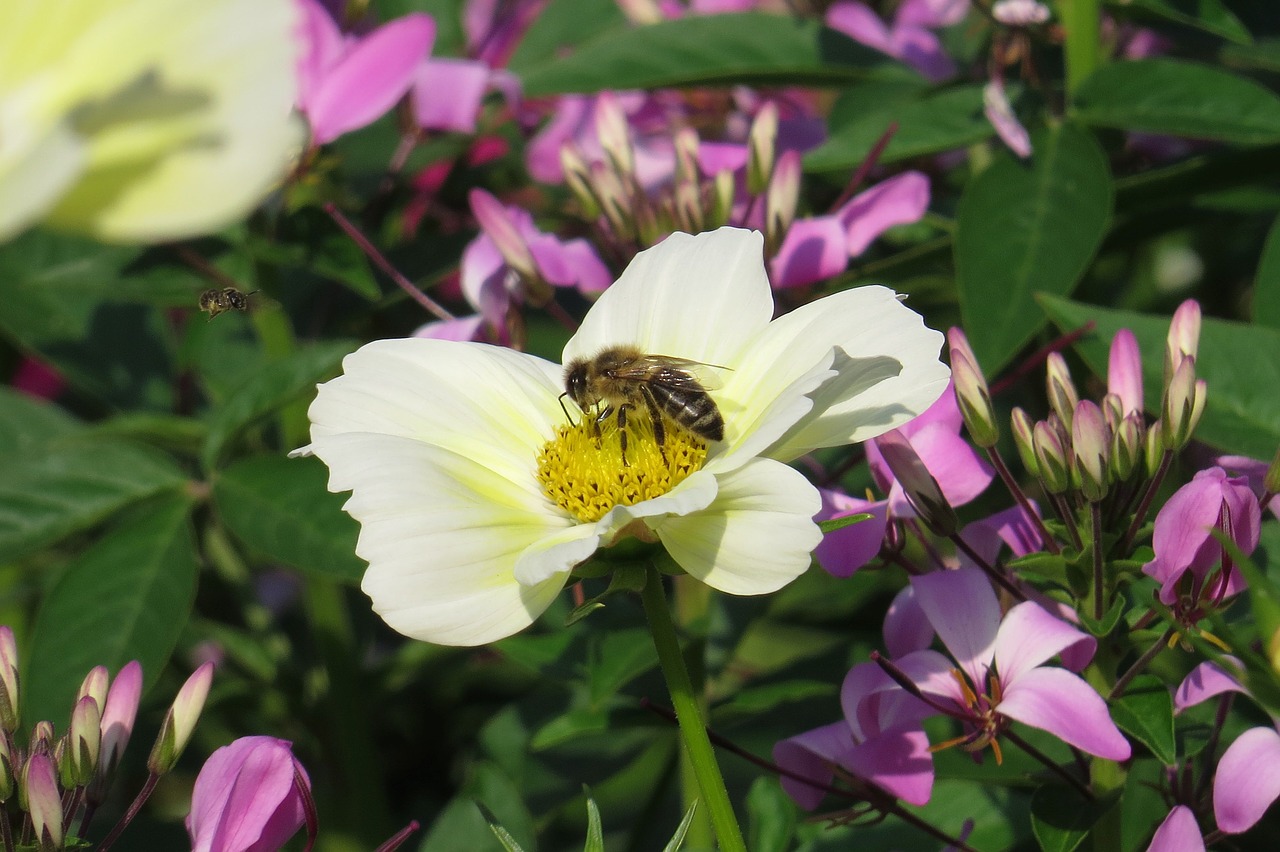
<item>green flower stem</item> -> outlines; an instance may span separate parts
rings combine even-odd
[[[1091,827],[1090,836],[1093,852],[1113,852],[1123,848],[1123,814],[1118,801]],[[1113,649],[1104,641],[1100,640],[1093,662],[1083,672],[1084,679],[1102,695],[1109,695],[1117,680],[1116,675],[1117,661]],[[1090,784],[1097,799],[1104,800],[1111,793],[1125,787],[1127,776],[1125,768],[1118,762],[1094,757],[1090,764]]]
[[[1100,0],[1058,0],[1057,8],[1065,33],[1066,84],[1068,96],[1073,95],[1083,81],[1098,68],[1102,60],[1100,18]]]
[[[722,852],[746,852],[745,842],[736,818],[707,733],[697,694],[694,690],[687,671],[663,587],[662,575],[652,568],[641,596],[662,670],[666,680],[687,754],[702,793],[703,803],[710,816]]]
[[[674,610],[676,623],[686,636],[693,635],[699,650],[705,642],[706,617],[709,609],[712,593],[710,587],[687,575],[673,576]],[[681,790],[684,812],[701,799],[701,785],[688,749],[682,747],[678,752]],[[686,843],[690,849],[714,848],[715,832],[707,807],[698,807],[686,834]],[[702,654],[684,656],[689,672],[691,685],[704,719],[708,708],[705,687],[705,670],[701,664]]]

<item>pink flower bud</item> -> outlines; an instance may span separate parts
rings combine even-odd
[[[1046,491],[1051,494],[1063,494],[1071,487],[1070,469],[1065,446],[1057,431],[1046,421],[1040,421],[1034,426],[1033,437],[1038,469],[1041,481]]]
[[[1142,368],[1140,351],[1136,338],[1129,329],[1121,329],[1114,335],[1109,354],[1107,388],[1109,393],[1116,394],[1121,400],[1126,414],[1132,411],[1142,412],[1144,405]]]
[[[65,767],[63,774],[68,787],[82,787],[88,785],[94,776],[99,762],[101,733],[101,714],[98,703],[90,696],[85,696],[78,700],[73,710],[63,760]]]
[[[958,528],[958,521],[953,508],[944,495],[938,482],[929,471],[906,437],[896,428],[874,439],[876,446],[910,503],[920,518],[931,531],[940,536],[950,536]]]
[[[314,810],[310,803],[310,782],[305,770],[292,754],[288,741],[264,736],[240,738],[213,753],[200,771],[193,790],[191,811],[186,821],[194,852],[234,852],[280,849],[308,820],[308,812]]]
[[[769,185],[776,157],[776,140],[778,129],[778,109],[776,103],[769,101],[757,113],[751,127],[748,146],[749,154],[747,168],[747,189],[753,195],[761,193]]]
[[[1010,27],[1026,27],[1042,24],[1048,21],[1050,17],[1049,9],[1035,0],[1000,0],[993,5],[991,10],[992,16],[997,22]]]
[[[615,93],[605,91],[598,96],[595,109],[595,123],[597,135],[601,146],[619,175],[628,179],[635,174],[634,151],[627,117]]]
[[[22,786],[25,793],[26,809],[30,816],[37,846],[40,852],[50,852],[63,849],[63,817],[62,804],[52,759],[46,754],[38,753],[32,755],[24,768]]]
[[[480,226],[498,249],[506,263],[529,281],[539,281],[540,277],[536,263],[524,238],[503,204],[487,191],[476,188],[469,193],[470,206]]]
[[[952,327],[948,333],[952,374],[957,403],[965,424],[973,440],[979,447],[988,448],[995,446],[999,439],[999,426],[996,420],[988,387],[965,336],[959,328]]]
[[[1183,358],[1195,358],[1198,354],[1198,347],[1201,329],[1201,306],[1194,300],[1186,300],[1178,307],[1172,318],[1167,338],[1166,355],[1166,376],[1172,375]]]
[[[148,761],[148,770],[157,775],[166,773],[172,769],[188,742],[201,713],[210,688],[214,667],[210,661],[196,669],[183,685],[165,717]]]
[[[20,700],[19,691],[18,658],[15,637],[11,628],[6,625],[0,627],[0,727],[5,733],[12,734],[17,728],[20,721],[19,712]]]
[[[1092,401],[1084,400],[1077,405],[1072,423],[1073,479],[1080,489],[1085,499],[1091,502],[1099,502],[1106,496],[1108,481],[1108,467],[1111,439],[1101,409]]]
[[[1039,466],[1034,444],[1034,423],[1023,409],[1015,407],[1011,414],[1011,429],[1017,450],[1024,467],[1032,476],[1039,476]]]
[[[1166,387],[1162,414],[1165,428],[1164,445],[1167,450],[1178,451],[1187,444],[1203,410],[1205,385],[1196,380],[1194,355],[1180,359]]]
[[[87,696],[93,698],[100,709],[105,705],[109,681],[109,674],[106,667],[100,665],[92,668],[83,681],[77,694],[77,700]]]
[[[766,216],[765,221],[766,248],[771,247],[774,252],[782,244],[782,240],[794,220],[798,203],[802,171],[802,161],[799,153],[793,150],[783,151],[778,159],[772,174],[765,201]]]
[[[1071,429],[1073,414],[1079,402],[1079,395],[1071,376],[1069,368],[1064,357],[1059,352],[1052,352],[1046,360],[1047,394],[1050,406],[1062,422],[1067,430]]]

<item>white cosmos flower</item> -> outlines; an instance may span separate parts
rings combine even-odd
[[[826,297],[772,321],[773,304],[758,232],[724,228],[695,236],[678,233],[638,255],[592,308],[562,353],[566,363],[616,344],[723,367],[713,397],[725,420],[725,437],[705,450],[683,430],[668,427],[664,453],[659,453],[642,411],[632,413],[627,467],[621,466],[612,418],[606,419],[603,442],[594,436],[589,415],[570,428],[558,398],[564,390],[561,366],[527,354],[483,344],[429,339],[384,340],[368,344],[344,360],[344,375],[322,385],[309,413],[313,426],[310,447],[331,469],[330,490],[354,492],[344,508],[362,524],[356,552],[370,564],[362,586],[387,624],[405,635],[441,644],[476,646],[521,631],[551,604],[575,566],[625,535],[658,541],[685,571],[721,591],[743,595],[773,592],[804,572],[822,535],[812,518],[822,505],[815,487],[785,462],[812,449],[866,440],[898,426],[924,411],[945,389],[950,372],[937,358],[943,339],[885,287],[862,287]],[[598,489],[626,482],[625,506]],[[561,488],[560,502],[547,495],[544,480]],[[551,457],[558,454],[579,467],[565,470]]]

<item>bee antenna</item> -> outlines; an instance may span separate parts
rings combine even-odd
[[[563,402],[564,398],[568,395],[568,391],[564,391],[558,397],[558,401],[567,420],[576,428],[577,424],[571,416]]]

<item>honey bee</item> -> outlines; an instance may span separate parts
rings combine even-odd
[[[199,310],[209,313],[209,320],[221,313],[229,310],[248,311],[248,296],[258,292],[256,290],[246,294],[232,287],[207,289],[199,295],[198,302]]]
[[[627,442],[626,423],[628,414],[642,404],[651,420],[655,438],[664,461],[666,429],[663,414],[679,427],[704,440],[719,441],[724,438],[724,420],[706,385],[694,374],[697,368],[710,365],[676,357],[646,354],[634,346],[619,345],[604,348],[592,357],[574,359],[565,369],[565,391],[560,398],[562,409],[566,395],[585,413],[595,412],[596,430],[611,415],[615,416],[619,428],[622,460],[625,467]]]

